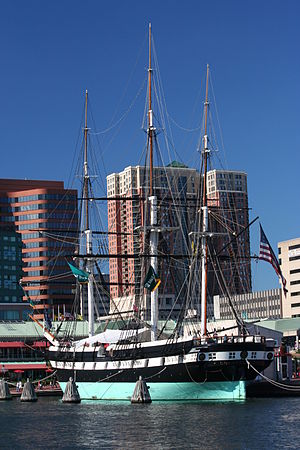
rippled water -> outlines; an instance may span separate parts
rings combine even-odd
[[[129,403],[103,402],[87,402],[76,405],[66,405],[56,398],[40,398],[37,403],[22,403],[17,399],[0,403],[0,450],[9,449],[158,449],[282,449],[300,449],[298,428],[300,424],[300,400],[296,398],[270,399],[251,399],[241,403],[153,403],[149,405],[133,405]]]

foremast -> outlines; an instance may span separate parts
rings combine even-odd
[[[152,77],[151,54],[151,22],[149,25],[149,56],[148,79],[148,95],[149,99],[148,120],[148,128],[147,132],[148,136],[149,156],[149,191],[150,213],[150,240],[149,244],[150,248],[150,263],[155,273],[157,273],[158,265],[157,255],[158,239],[157,218],[157,196],[153,192],[153,139],[155,135],[155,128],[153,124],[152,95]],[[151,292],[151,340],[154,341],[157,339],[158,310],[158,288]]]
[[[202,152],[203,160],[203,183],[202,210],[201,256],[201,335],[204,336],[207,334],[207,272],[208,248],[207,243],[208,221],[207,189],[207,178],[208,156],[210,152],[208,145],[207,125],[208,119],[208,109],[209,105],[208,98],[209,69],[209,65],[207,65],[206,88],[206,93],[204,107],[204,125],[203,148]]]
[[[85,98],[85,116],[84,139],[84,184],[83,188],[84,206],[84,232],[86,237],[85,241],[86,247],[87,262],[86,267],[88,274],[89,272],[88,285],[88,329],[89,337],[94,336],[94,301],[93,278],[93,262],[92,258],[87,257],[92,254],[92,230],[90,229],[89,212],[89,188],[90,180],[88,168],[88,133],[89,129],[87,125],[88,94],[88,92],[86,89]]]

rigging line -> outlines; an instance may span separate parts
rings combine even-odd
[[[73,157],[71,167],[69,172],[68,185],[72,184],[71,182],[71,178],[73,178],[73,183],[74,181],[74,176],[72,176],[70,175],[76,172],[73,172],[75,165],[76,154],[78,154],[77,161],[77,166],[78,164],[78,163],[80,151],[78,151],[80,138],[81,136],[83,119],[84,117],[84,106],[83,106],[81,119],[80,122],[77,138],[75,146],[75,150],[73,154]]]
[[[198,384],[202,385],[200,384],[205,384],[205,383],[207,380],[207,371],[206,373],[206,377],[204,381],[202,382],[198,382],[195,380],[194,379],[191,374],[189,370],[186,361],[184,364],[188,374],[190,378],[193,382],[194,383],[200,385]]]
[[[216,98],[213,86],[212,80],[212,76],[210,76],[210,86],[213,98],[213,101],[216,113],[216,117],[220,134],[222,150],[223,150],[224,157],[226,165],[227,167],[228,165],[226,158],[225,148],[223,136],[219,116],[217,105]]]
[[[184,288],[186,281],[188,277],[188,274],[187,274],[185,279],[181,286],[181,287],[176,298],[165,322],[165,323],[162,328],[159,335],[160,336],[163,332],[166,327],[167,322],[171,319],[171,316],[176,304],[179,299],[181,293]],[[175,329],[178,330],[177,325],[176,325]],[[181,321],[179,320],[177,323],[177,324]],[[184,310],[184,305],[182,307]],[[180,320],[180,316],[179,318]]]
[[[251,369],[255,371],[258,375],[265,379],[266,381],[275,386],[285,390],[296,392],[300,391],[300,386],[284,385],[286,384],[280,383],[278,382],[269,378],[260,372],[252,365],[248,359],[244,360],[247,362],[248,366],[248,368],[251,367]]]
[[[166,365],[165,367],[158,372],[148,377],[142,379],[147,380],[148,380],[153,378],[159,375],[167,369]]]
[[[175,211],[179,225],[183,238],[184,243],[186,247],[187,249],[188,247],[188,243],[187,238],[185,235],[182,223],[182,217],[177,207]],[[173,192],[173,191],[169,177],[167,172],[165,168],[164,167],[164,171],[168,185],[173,205],[175,202],[175,198]],[[159,144],[155,135],[155,142],[158,153],[161,159],[162,159],[162,152],[161,152]],[[184,186],[182,186],[182,190],[184,189]],[[179,195],[180,195],[182,191],[181,192],[180,190]]]
[[[127,80],[126,84],[124,88],[123,93],[120,97],[119,101],[116,107],[110,122],[114,122],[113,121],[117,113],[119,106],[124,98],[128,90],[128,87],[135,71],[138,63],[141,57],[142,52],[144,53],[143,51],[145,46],[145,42],[147,42],[147,33],[145,33],[144,39],[138,52],[134,65],[132,66],[132,70]]]
[[[224,219],[217,217],[219,216],[215,214],[210,210],[209,209],[209,214],[210,214],[212,218],[214,218],[216,222],[217,222],[227,230],[231,235],[233,234],[233,230],[223,221],[225,219],[223,218]]]
[[[209,255],[212,262],[214,269],[217,265],[217,270],[215,270],[215,274],[219,284],[222,290],[222,292],[224,288],[225,294],[227,298],[232,311],[239,328],[243,330],[245,329],[244,321],[241,319],[233,304],[224,276],[223,272],[222,272],[218,255],[214,249],[214,253],[212,256],[210,246],[208,246]],[[220,279],[222,280],[222,284],[221,286]]]
[[[117,373],[113,374],[102,379],[97,381],[97,383],[101,382],[116,376],[117,375],[118,375],[124,371],[125,370],[119,370]]]
[[[192,132],[199,131],[202,127],[202,122],[198,127],[191,129],[190,129],[180,126],[175,120],[168,112],[168,110],[166,113],[170,120],[180,129],[187,132]]]
[[[216,255],[218,257],[227,247],[243,233],[248,229],[249,229],[252,224],[258,220],[259,216],[258,216],[250,222],[244,229],[235,235],[233,239],[220,250]]]
[[[57,371],[56,369],[53,373],[41,379],[38,379],[34,381],[32,381],[32,384],[38,384],[38,383],[46,380],[50,378],[51,378],[56,375]]]
[[[91,132],[88,134],[93,135],[99,135],[107,133],[116,127],[122,120],[126,118],[126,117],[129,113],[133,107],[137,99],[141,93],[144,88],[144,87],[146,80],[146,76],[134,99],[131,103],[128,108],[118,120],[111,126],[110,127],[98,132]]]

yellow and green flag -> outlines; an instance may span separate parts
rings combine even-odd
[[[161,280],[159,279],[152,266],[150,264],[150,266],[144,281],[144,287],[148,290],[152,292],[156,290],[159,286],[161,284]]]

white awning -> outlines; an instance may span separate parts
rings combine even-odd
[[[118,342],[122,340],[128,339],[147,330],[149,328],[142,328],[144,329],[132,330],[134,329],[126,330],[111,330],[109,329],[104,332],[100,333],[88,338],[85,338],[79,341],[74,342],[73,345],[76,349],[80,347],[88,344],[89,345],[96,343],[106,344],[113,344]]]

